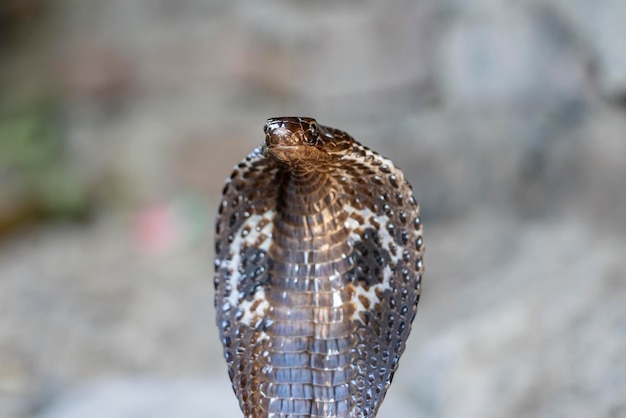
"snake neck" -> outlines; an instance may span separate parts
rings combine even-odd
[[[270,404],[282,405],[273,411],[290,416],[348,417],[355,388],[352,383],[355,377],[354,356],[356,324],[350,319],[354,312],[350,287],[345,284],[345,275],[352,267],[351,249],[348,240],[349,232],[345,225],[347,216],[342,210],[342,205],[332,178],[328,173],[306,170],[293,170],[283,176],[274,223],[273,240],[269,253],[273,261],[271,284],[267,295],[270,306],[271,326],[267,330],[270,341],[266,379],[261,384]]]
[[[319,281],[327,283],[333,276],[340,276],[351,268],[348,258],[352,251],[348,241],[349,232],[345,225],[348,215],[343,209],[343,205],[334,180],[330,172],[318,170],[295,169],[283,173],[274,221],[274,244],[270,251],[274,263],[283,268],[276,276],[282,278],[300,278]],[[304,271],[300,271],[304,267],[309,267]]]

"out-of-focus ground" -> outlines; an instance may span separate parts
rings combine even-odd
[[[407,349],[379,417],[484,417],[626,417],[626,42],[626,3],[619,0],[533,0],[524,2],[420,0],[310,2],[294,1],[109,0],[7,0],[0,6],[0,418],[239,417],[214,325],[212,224],[222,184],[234,164],[262,141],[262,125],[269,116],[302,115],[347,131],[403,168],[423,209],[426,247],[424,292]]]

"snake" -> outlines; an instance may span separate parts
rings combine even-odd
[[[358,142],[346,132],[318,124],[315,119],[306,117],[279,117],[268,119],[264,126],[265,142],[243,159],[225,182],[216,220],[215,251],[215,301],[217,324],[230,379],[243,414],[252,418],[339,417],[375,417],[395,373],[415,316],[421,290],[424,248],[419,207],[403,172],[389,160]]]

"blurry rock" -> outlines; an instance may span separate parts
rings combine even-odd
[[[583,225],[571,220],[550,226],[546,224],[528,224],[512,245],[515,250],[513,257],[503,257],[500,264],[469,281],[458,278],[458,295],[446,299],[451,317],[428,331],[421,329],[418,314],[416,328],[421,345],[412,354],[412,363],[402,365],[412,372],[398,376],[412,397],[421,417],[455,418],[459,417],[618,417],[626,413],[626,361],[623,355],[626,349],[626,306],[622,302],[626,296],[625,266],[619,255],[624,241],[597,237]],[[425,283],[425,289],[443,287],[435,280]],[[488,245],[483,250],[494,251]],[[580,252],[582,242],[586,251]]]
[[[139,417],[162,418],[173,418],[240,417],[241,413],[230,385],[224,385],[221,380],[199,379],[181,379],[128,378],[124,379],[114,379],[79,387],[63,394],[46,409],[36,416],[36,418],[135,418]]]
[[[625,162],[626,150],[626,120],[622,109],[612,109],[612,111],[598,112],[583,132],[583,136],[587,139],[583,144],[570,150],[578,154],[579,158],[561,160],[561,165],[568,170],[570,181],[562,183],[568,188],[568,207],[580,208],[590,222],[608,232],[626,234],[626,181],[626,166]],[[566,153],[561,152],[562,157]]]
[[[379,4],[371,2],[370,7],[352,7],[351,3],[340,5],[329,3],[310,4],[303,2],[298,3],[272,2],[247,8],[243,11],[246,27],[250,27],[260,38],[280,46],[290,53],[295,76],[291,76],[293,91],[314,101],[325,101],[368,93],[372,94],[369,100],[376,101],[376,92],[416,85],[425,78],[430,64],[429,60],[422,58],[429,53],[427,41],[421,34],[427,16],[414,3],[400,0],[395,0]]]
[[[140,417],[161,418],[238,418],[242,415],[230,384],[223,379],[191,379],[123,378],[125,379],[113,379],[79,387],[61,394],[39,413],[34,418],[136,418]],[[412,415],[412,406],[393,391],[387,398],[379,415],[381,417],[407,417]]]
[[[70,95],[84,102],[91,101],[107,105],[119,104],[122,99],[126,96],[133,83],[133,76],[130,64],[120,51],[113,47],[105,45],[103,41],[95,39],[90,41],[83,41],[72,48],[64,65],[63,73],[66,86],[69,90]]]
[[[469,107],[485,105],[496,106],[530,101],[535,105],[554,98],[577,96],[583,93],[581,82],[584,76],[584,63],[574,41],[565,31],[559,30],[559,22],[547,16],[544,10],[525,3],[509,4],[484,0],[474,0],[467,2],[458,2],[450,7],[448,23],[441,31],[439,66],[438,76],[446,99],[453,105]]]
[[[531,86],[535,77],[536,50],[528,18],[516,7],[515,11],[493,10],[478,10],[471,8],[472,14],[467,16],[462,15],[451,27],[449,33],[445,34],[442,52],[441,75],[445,97],[453,103],[464,102],[469,104],[476,101],[499,102],[517,97]]]
[[[611,99],[624,100],[626,96],[626,58],[624,42],[626,38],[626,3],[620,0],[544,0],[545,5],[552,8],[571,24],[581,43],[587,47],[597,71],[597,80],[601,94]]]

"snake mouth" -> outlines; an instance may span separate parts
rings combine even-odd
[[[295,145],[291,144],[267,144],[267,151],[269,156],[277,160],[284,162],[288,162],[302,159],[303,156],[307,153],[306,149],[311,147],[310,146],[302,144]]]
[[[287,151],[292,150],[303,149],[311,146],[307,144],[271,144],[267,146],[270,149],[283,150]]]
[[[297,164],[311,162],[327,161],[331,158],[327,153],[309,144],[298,144],[296,145],[288,144],[267,145],[267,153],[269,157],[281,162],[291,164]]]

